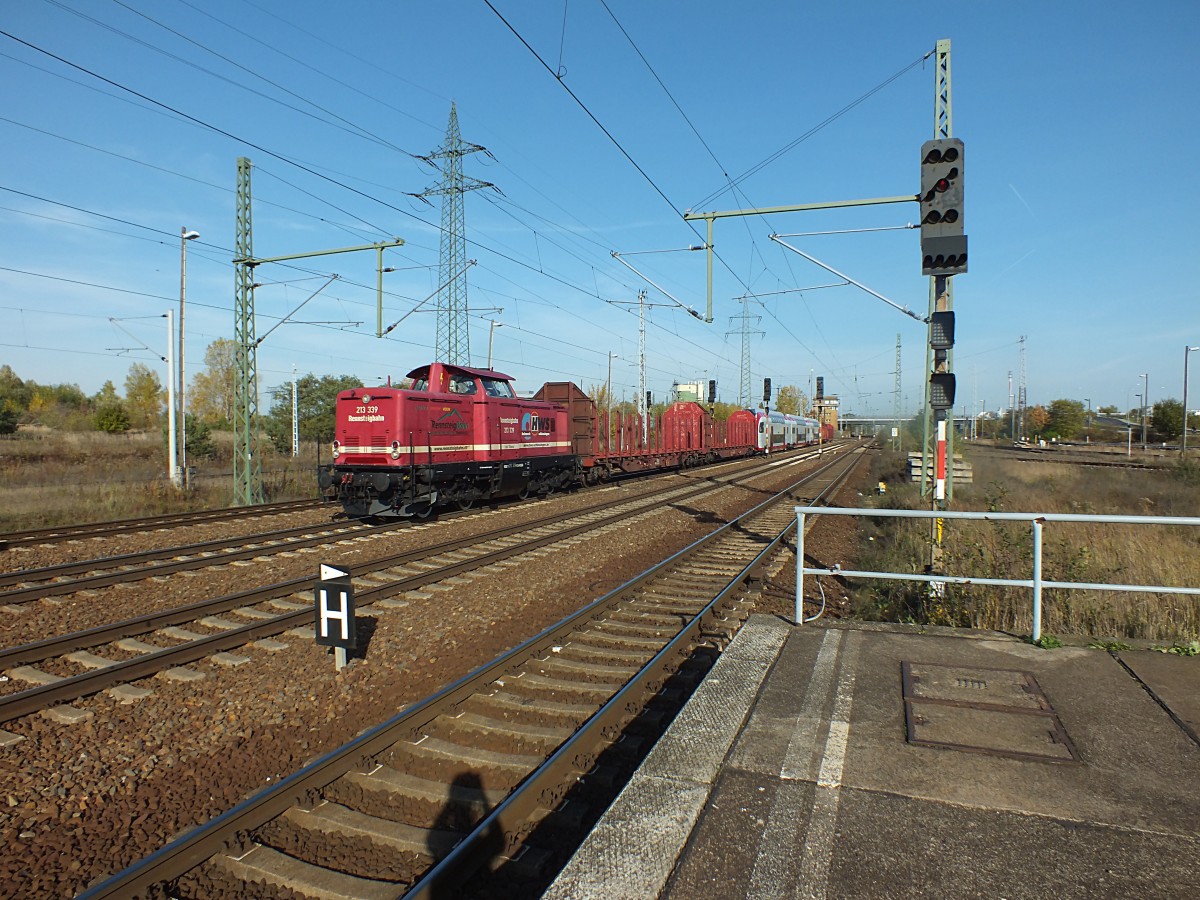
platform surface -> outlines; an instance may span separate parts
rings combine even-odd
[[[964,897],[1013,898],[1131,897],[1164,898],[1190,895],[1200,880],[1200,660],[1146,651],[1116,653],[1080,648],[1043,649],[998,633],[835,622],[796,627],[774,617],[752,616],[662,739],[544,896],[553,900],[681,898]]]

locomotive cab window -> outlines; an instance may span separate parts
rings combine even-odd
[[[515,393],[508,381],[484,377],[482,380],[485,392],[488,396],[498,398],[515,398]]]
[[[449,391],[452,393],[463,394],[474,394],[478,391],[475,379],[469,376],[457,375],[452,375],[450,379]]]
[[[417,378],[413,383],[410,390],[420,392],[428,391],[428,382],[426,378]]]

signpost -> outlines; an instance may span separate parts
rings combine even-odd
[[[321,563],[319,580],[314,585],[315,613],[315,640],[317,644],[335,647],[335,668],[340,671],[347,665],[347,650],[356,648],[356,624],[354,606],[353,585],[349,571]]]

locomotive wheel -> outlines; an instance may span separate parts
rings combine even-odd
[[[530,490],[527,482],[520,490],[517,494],[517,499],[522,501],[527,500],[530,495]]]
[[[471,509],[473,507],[476,497],[472,494],[470,494],[459,498],[455,501],[458,509],[464,511]]]
[[[433,511],[433,504],[429,503],[424,503],[413,507],[413,518],[421,520],[427,519]]]

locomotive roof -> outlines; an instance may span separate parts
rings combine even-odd
[[[433,365],[440,365],[445,371],[464,373],[476,377],[486,377],[511,381],[513,377],[494,370],[466,367],[448,363],[431,363],[417,368],[408,373],[406,377],[413,379],[427,374]]]

